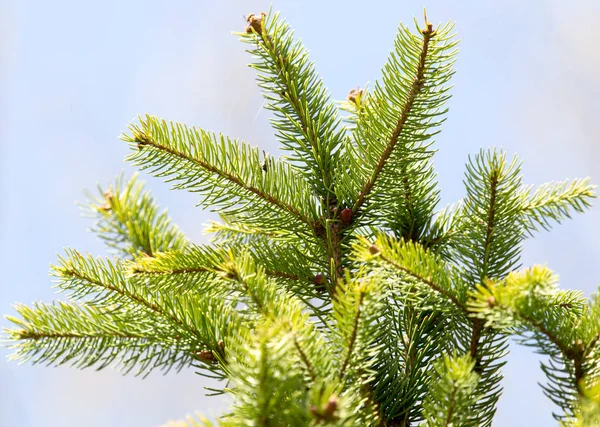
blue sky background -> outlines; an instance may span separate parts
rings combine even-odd
[[[104,246],[86,229],[91,224],[80,216],[74,202],[83,199],[82,189],[111,181],[120,171],[133,172],[123,161],[128,149],[117,137],[138,114],[148,113],[230,134],[276,153],[276,145],[265,110],[256,117],[262,103],[244,47],[229,31],[244,29],[243,14],[268,10],[267,1],[104,1],[100,2],[1,0],[0,9],[0,313],[10,313],[12,303],[55,299],[47,266],[65,246],[104,255]],[[600,84],[597,77],[600,66],[600,1],[457,1],[427,1],[431,22],[453,20],[462,41],[448,120],[438,140],[437,168],[445,205],[463,196],[462,177],[467,156],[483,147],[500,146],[523,159],[524,181],[536,185],[546,181],[588,176],[600,184]],[[115,372],[22,366],[4,361],[7,349],[0,349],[0,425],[9,427],[154,426],[192,412],[219,413],[225,406],[223,399],[203,397],[206,380],[189,371],[163,376],[157,372],[144,380]],[[399,22],[411,23],[414,15],[421,19],[424,4],[419,1],[273,1],[274,8],[283,12],[308,47],[320,73],[336,99],[344,99],[349,89],[376,80],[389,51]],[[593,292],[600,282],[600,207],[524,244],[523,264],[546,263],[560,275],[562,286]],[[495,426],[556,426],[550,415],[551,406],[536,383],[544,380],[538,366],[539,357],[526,348],[513,345]],[[211,214],[194,207],[197,200],[193,194],[169,191],[165,183],[148,178],[148,186],[193,241],[206,241],[202,231]]]

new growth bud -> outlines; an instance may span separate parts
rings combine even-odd
[[[354,103],[357,107],[360,107],[363,90],[359,88],[355,88],[357,89],[351,89],[347,97],[348,102]]]
[[[246,33],[250,34],[255,31],[257,34],[262,34],[262,28],[263,18],[267,15],[263,12],[261,12],[260,15],[253,14],[249,14],[246,19],[248,24],[245,30]]]
[[[336,418],[335,413],[338,408],[338,400],[336,396],[331,396],[325,405],[320,408],[314,405],[311,405],[310,410],[311,414],[318,420],[327,422],[334,421]]]
[[[332,396],[328,401],[324,408],[323,409],[323,415],[325,419],[330,420],[332,419],[338,406],[338,402],[336,397]]]
[[[347,225],[351,223],[353,214],[351,209],[349,208],[344,208],[340,213],[340,217],[342,221],[345,225]]]
[[[108,189],[104,192],[104,196],[106,201],[107,202],[102,205],[101,205],[97,208],[103,211],[110,211],[112,208],[112,200],[114,196],[111,190],[112,189]]]
[[[315,288],[317,291],[321,293],[325,291],[325,277],[323,274],[319,273],[317,274],[316,274],[314,278]]]
[[[212,351],[210,350],[202,350],[196,353],[196,354],[199,360],[209,363],[209,362],[213,362],[215,361],[215,357]]]
[[[373,244],[369,246],[369,251],[372,255],[376,255],[380,253],[380,249],[374,244]]]

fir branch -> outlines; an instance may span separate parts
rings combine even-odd
[[[433,26],[426,21],[426,28],[417,37],[404,26],[400,27],[392,52],[382,71],[382,82],[376,82],[374,90],[360,106],[352,136],[345,146],[345,152],[340,158],[341,169],[345,172],[339,175],[336,185],[339,200],[351,207],[355,216],[360,218],[355,224],[374,224],[391,229],[396,235],[418,239],[428,225],[439,197],[430,160],[433,154],[431,138],[438,133],[437,127],[443,122],[444,102],[449,99],[447,83],[453,74],[452,67],[456,43],[451,33],[452,25],[439,26],[433,31]]]
[[[561,291],[556,288],[557,279],[547,268],[537,266],[520,273],[512,273],[499,283],[488,282],[487,286],[479,286],[470,303],[470,307],[474,314],[494,328],[507,329],[520,337],[523,344],[537,347],[539,352],[550,357],[548,364],[542,364],[542,368],[549,381],[548,385],[542,386],[546,395],[565,411],[566,417],[575,414],[576,395],[581,395],[580,384],[584,374],[585,347],[580,326],[583,318],[588,316],[587,302],[580,292]],[[554,415],[563,419],[564,415]]]
[[[363,302],[364,298],[364,293],[360,292],[358,302],[356,306],[356,312],[354,318],[352,330],[348,343],[347,353],[342,363],[339,376],[341,382],[344,378],[348,364],[353,353],[356,342],[359,324],[361,313],[361,306]]]
[[[285,291],[279,289],[268,279],[262,266],[256,264],[248,252],[236,255],[230,250],[228,259],[218,266],[223,277],[238,284],[262,317],[270,322],[281,322],[281,318],[285,320],[281,325],[292,338],[299,356],[311,378],[324,378],[327,374],[323,371],[315,371],[316,364],[310,361],[326,360],[327,349],[322,346],[322,336],[308,320],[308,315],[302,312],[302,301]],[[306,349],[301,348],[301,344],[307,344]]]
[[[110,365],[119,367],[127,373],[137,366],[137,375],[148,375],[155,367],[167,371],[174,367],[178,370],[193,362],[193,352],[197,343],[179,337],[176,331],[153,323],[148,319],[131,316],[121,308],[115,307],[107,310],[88,304],[58,302],[51,304],[35,303],[32,308],[22,305],[14,306],[23,319],[7,316],[8,320],[20,328],[7,330],[11,346],[15,351],[11,358],[23,361],[32,360],[33,363],[47,363],[57,365],[68,363],[79,368],[87,368],[97,364],[98,371]]]
[[[124,306],[131,317],[144,316],[154,319],[157,325],[171,325],[172,329],[205,347],[220,353],[219,341],[232,334],[240,327],[240,320],[232,307],[228,307],[223,299],[210,293],[200,295],[189,293],[158,293],[148,288],[145,281],[138,282],[127,279],[120,263],[113,264],[107,260],[95,260],[90,256],[84,257],[75,250],[67,251],[68,259],[61,258],[59,266],[53,266],[54,274],[59,278],[58,287],[69,292],[74,298],[93,297],[89,304],[100,307]]]
[[[429,427],[444,427],[473,425],[473,414],[469,413],[469,408],[477,399],[476,390],[479,376],[473,371],[475,363],[469,356],[459,356],[455,354],[451,356],[444,356],[436,365],[432,373],[430,393],[425,400],[423,405],[425,409],[425,425]]]
[[[186,239],[182,232],[170,220],[165,210],[160,214],[158,206],[149,192],[144,190],[144,184],[137,180],[137,173],[126,183],[121,176],[116,179],[114,186],[110,186],[105,190],[98,185],[100,196],[87,192],[88,204],[83,205],[84,215],[95,218],[96,222],[92,229],[109,246],[125,257],[131,257],[136,258],[143,255],[152,256],[158,252],[181,249],[187,245]]]
[[[233,426],[251,423],[257,426],[293,425],[308,425],[311,417],[307,407],[307,385],[301,371],[297,369],[290,369],[289,359],[294,356],[295,350],[292,337],[284,320],[261,324],[250,334],[240,337],[234,344],[229,366],[231,377],[234,382],[236,399],[232,412],[228,415],[222,424]]]
[[[312,382],[316,381],[317,377],[315,373],[314,369],[306,354],[302,349],[300,345],[296,336],[294,336],[294,345],[311,378]]]
[[[386,258],[385,256],[381,256],[381,259],[402,272],[422,282],[436,292],[442,294],[446,298],[450,300],[454,305],[460,309],[465,310],[464,305],[459,301],[457,297],[452,294],[427,278],[416,273],[407,268],[401,266],[390,259]]]
[[[272,221],[280,221],[277,228],[296,220],[312,227],[313,222],[318,216],[318,209],[314,202],[315,198],[303,179],[288,165],[281,161],[272,161],[270,172],[264,173],[257,148],[252,148],[245,144],[230,140],[222,135],[218,136],[197,128],[189,128],[185,125],[170,123],[148,115],[145,119],[139,118],[139,125],[130,125],[131,136],[123,135],[122,139],[131,144],[134,151],[128,159],[144,169],[150,169],[156,176],[171,176],[170,180],[180,182],[174,186],[203,194],[205,198],[201,203],[207,206],[213,204],[220,205],[225,214],[233,214],[243,211],[238,203],[246,210],[252,210],[273,229]]]
[[[346,386],[357,387],[356,392],[364,393],[362,386],[367,387],[371,379],[371,368],[376,360],[376,356],[380,350],[380,336],[382,332],[379,328],[378,320],[381,315],[386,297],[386,293],[381,283],[376,276],[369,276],[366,270],[360,270],[352,277],[346,272],[345,278],[339,281],[337,286],[338,290],[333,299],[333,310],[332,315],[335,322],[332,332],[332,338],[338,353],[344,355],[339,362],[336,378],[344,382]]]
[[[521,187],[520,164],[515,156],[509,164],[504,152],[495,150],[482,151],[467,163],[464,183],[467,191],[463,206],[462,216],[464,223],[464,230],[451,249],[451,255],[462,264],[464,278],[471,288],[490,278],[501,278],[518,265],[524,233],[522,217],[523,195],[520,191]],[[464,340],[463,346],[475,360],[475,369],[481,376],[478,392],[482,397],[472,410],[482,415],[479,424],[488,426],[491,422],[500,392],[497,386],[501,378],[498,369],[505,362],[498,362],[506,350],[506,338],[484,327],[481,320],[475,319],[470,333]]]
[[[134,263],[129,263],[126,270],[128,277],[137,280],[144,281],[148,289],[164,292],[182,291],[186,292],[193,291],[199,293],[210,292],[228,292],[223,288],[223,284],[215,270],[215,266],[221,263],[227,255],[225,251],[205,246],[195,245],[189,245],[184,250],[161,253],[151,258],[140,258]]]
[[[547,230],[550,228],[552,221],[560,223],[566,218],[571,218],[571,213],[576,212],[580,213],[591,207],[591,199],[595,198],[595,186],[591,184],[589,178],[555,183],[547,183],[542,185],[532,194],[524,205],[523,212],[527,220],[526,225],[527,231],[531,234],[540,227]],[[526,189],[526,194],[529,195],[530,190]]]
[[[403,107],[398,118],[396,125],[385,147],[368,179],[365,182],[357,198],[352,207],[353,214],[357,214],[358,211],[362,206],[371,192],[379,176],[397,144],[400,136],[403,131],[411,110],[418,94],[424,85],[424,80],[425,64],[428,53],[429,45],[431,39],[435,33],[431,24],[426,23],[428,27],[422,31],[423,38],[421,52],[418,64],[414,78]]]
[[[266,102],[266,108],[274,112],[276,116],[271,121],[284,148],[296,154],[288,158],[304,172],[316,193],[323,197],[325,207],[329,206],[333,191],[333,183],[332,172],[335,166],[336,153],[344,137],[343,130],[339,128],[339,120],[336,109],[315,70],[314,63],[309,61],[308,53],[299,41],[294,41],[293,32],[285,21],[281,20],[278,13],[269,14],[259,17],[253,14],[249,18],[251,22],[245,35],[241,34],[242,40],[254,46],[247,51],[254,57],[256,62],[251,65],[257,72],[258,85],[262,88]]]
[[[467,314],[466,301],[466,291],[456,276],[444,262],[439,255],[429,252],[417,243],[394,239],[379,233],[375,244],[370,244],[366,239],[360,239],[354,246],[354,256],[357,260],[385,267],[390,267],[402,275],[418,281],[452,304],[452,308]]]
[[[429,374],[432,370],[434,362],[449,349],[453,321],[442,313],[430,310],[418,310],[395,301],[392,293],[382,315],[380,327],[384,331],[381,335],[382,342],[381,351],[378,355],[376,364],[373,368],[376,373],[373,388],[373,392],[387,421],[387,425],[398,425],[407,426],[422,421],[423,417],[422,403],[429,391]]]

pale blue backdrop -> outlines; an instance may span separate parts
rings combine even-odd
[[[48,266],[65,245],[100,255],[105,251],[100,242],[84,230],[91,224],[80,217],[74,202],[82,199],[82,190],[109,181],[122,170],[132,172],[122,161],[128,149],[116,137],[137,114],[145,112],[224,132],[275,152],[276,144],[265,111],[257,115],[262,103],[244,48],[229,31],[244,29],[244,14],[268,9],[269,1],[49,1],[1,0],[0,5],[0,313],[10,312],[10,303],[53,299]],[[502,146],[510,153],[518,152],[524,161],[524,179],[531,184],[589,175],[600,184],[600,84],[597,77],[600,66],[600,1],[428,1],[428,15],[432,22],[455,20],[461,41],[454,94],[447,124],[439,138],[436,162],[445,204],[462,197],[463,163],[481,147]],[[204,379],[190,371],[162,376],[159,372],[144,380],[115,372],[22,366],[3,360],[8,351],[0,348],[0,424],[7,427],[154,426],[197,410],[217,415],[225,406],[221,399],[203,397]],[[282,10],[307,45],[335,99],[344,99],[349,89],[375,80],[390,49],[398,23],[422,17],[422,1],[274,1],[274,8]],[[600,282],[600,209],[596,209],[525,244],[523,264],[546,263],[561,275],[562,286],[581,288],[590,294]],[[543,381],[536,354],[514,345],[506,369],[505,389],[495,426],[555,426],[549,414],[552,407],[535,382]],[[151,178],[148,185],[184,231],[197,243],[205,240],[202,230],[210,215],[194,207],[195,195],[169,191],[166,184]]]

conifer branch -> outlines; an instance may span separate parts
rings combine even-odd
[[[215,204],[221,205],[225,214],[234,214],[240,211],[239,203],[260,215],[260,221],[279,221],[278,228],[291,220],[295,220],[311,227],[318,214],[314,196],[304,180],[288,165],[282,161],[271,161],[271,171],[265,173],[260,162],[258,150],[245,144],[230,140],[221,135],[217,136],[200,129],[192,128],[176,123],[168,124],[164,121],[148,115],[145,119],[139,118],[139,125],[130,125],[131,136],[123,135],[122,139],[131,144],[134,151],[128,158],[143,168],[149,168],[157,176],[171,176],[170,180],[179,182],[175,188],[184,188],[204,194],[205,198],[202,203],[206,205]],[[225,190],[230,194],[224,198]],[[273,207],[277,208],[275,213]]]
[[[109,283],[102,282],[94,278],[72,269],[65,268],[61,270],[61,276],[68,278],[70,277],[90,284],[122,296],[141,306],[142,306],[152,311],[162,317],[167,319],[174,324],[187,330],[201,340],[202,339],[195,330],[190,329],[189,326],[182,322],[172,314],[165,310],[157,304],[150,301],[137,294],[128,291],[123,288],[115,286]]]
[[[586,347],[582,337],[581,327],[582,319],[589,317],[588,304],[579,292],[557,290],[556,285],[556,278],[547,268],[536,266],[521,273],[511,273],[503,280],[497,283],[489,282],[484,286],[478,286],[469,305],[473,313],[481,322],[486,321],[488,326],[501,330],[507,330],[520,336],[523,344],[537,347],[539,352],[550,356],[549,364],[542,364],[542,369],[549,381],[548,385],[542,386],[546,395],[563,409],[567,415],[574,412],[575,398],[570,394],[582,396],[581,381],[585,374],[584,363],[586,356]]]
[[[441,287],[427,278],[416,273],[408,268],[402,266],[398,264],[392,260],[382,255],[381,254],[381,259],[396,269],[409,276],[425,284],[430,288],[436,292],[442,295],[446,298],[450,300],[457,308],[467,313],[466,307],[459,301],[457,297]]]
[[[264,270],[259,266],[254,265],[251,258],[246,253],[246,260],[242,254],[241,260],[234,258],[232,252],[230,252],[230,260],[221,266],[221,270],[225,277],[238,283],[250,298],[260,315],[273,322],[277,322],[286,317],[292,318],[300,312],[297,301],[293,301],[291,297],[279,292],[268,282]],[[313,367],[308,358],[306,352],[301,348],[299,340],[301,332],[295,326],[290,319],[284,326],[293,339],[294,346],[300,357],[307,371],[313,380],[317,377]],[[287,317],[273,306],[277,297],[281,298],[280,303],[288,302],[286,310],[289,310]],[[314,332],[310,326],[302,324],[305,329],[305,333],[310,334]],[[272,309],[276,309],[275,313]]]
[[[590,207],[592,199],[596,198],[595,193],[595,186],[591,184],[589,178],[555,183],[547,183],[540,186],[523,205],[523,212],[527,220],[526,225],[527,229],[530,234],[539,227],[548,230],[551,225],[551,221],[560,223],[566,218],[570,218],[573,211],[579,213]],[[524,193],[529,195],[529,189]]]
[[[352,332],[349,339],[347,353],[342,363],[339,376],[341,382],[344,378],[348,364],[353,353],[356,342],[359,324],[361,313],[361,306],[363,302],[364,298],[364,293],[361,292],[359,295],[359,299],[357,304],[356,313],[354,317]]]
[[[294,336],[294,345],[299,354],[301,359],[305,366],[313,382],[317,379],[314,369],[307,356],[303,350],[298,342],[297,336]]]
[[[20,328],[7,330],[11,339],[20,341],[11,346],[16,352],[10,357],[14,359],[27,360],[32,359],[34,363],[48,362],[57,365],[68,363],[83,369],[99,363],[97,369],[101,369],[116,362],[127,372],[138,366],[138,374],[148,375],[153,368],[160,367],[167,370],[178,364],[178,369],[192,362],[193,343],[181,340],[172,329],[167,329],[144,318],[134,318],[122,308],[114,307],[110,310],[105,310],[86,303],[81,304],[59,302],[55,304],[43,304],[37,303],[31,308],[21,305],[14,306],[23,319],[7,316],[8,320]],[[154,328],[155,333],[148,332]]]
[[[239,187],[253,194],[300,219],[303,222],[310,224],[310,221],[300,212],[295,208],[278,199],[275,197],[264,192],[260,189],[242,182],[239,178],[228,172],[220,169],[206,162],[194,158],[186,153],[175,150],[165,145],[163,145],[149,138],[148,135],[143,135],[143,139],[134,140],[135,142],[142,143],[143,147],[148,146],[170,154],[175,157],[187,161],[215,174],[220,177],[228,180]]]
[[[88,204],[83,205],[84,215],[94,218],[96,222],[92,229],[109,246],[128,258],[134,258],[144,255],[153,257],[155,253],[181,249],[187,245],[186,239],[182,232],[170,221],[166,211],[159,212],[158,206],[149,192],[144,190],[144,183],[137,181],[137,173],[128,181],[124,183],[122,175],[117,178],[114,186],[110,186],[105,190],[98,186],[100,196],[87,192]]]
[[[493,232],[495,227],[496,207],[496,202],[499,170],[495,169],[490,170],[489,185],[490,200],[489,204],[485,234],[485,239],[483,245],[483,251],[482,270],[480,278],[481,282],[486,279],[489,266],[490,249]]]
[[[431,24],[426,23],[428,28],[422,30],[423,38],[421,54],[412,85],[394,130],[384,150],[376,164],[374,169],[369,177],[365,182],[357,198],[352,207],[353,214],[356,215],[370,194],[376,182],[378,177],[395,148],[399,138],[404,129],[404,127],[417,95],[424,85],[424,79],[425,63],[428,53],[429,43],[435,32]]]
[[[396,240],[383,234],[379,234],[375,243],[371,245],[367,239],[361,238],[353,245],[355,259],[363,262],[392,267],[396,271],[425,285],[448,302],[452,303],[452,308],[468,314],[467,308],[465,304],[466,297],[465,290],[461,288],[460,282],[452,283],[452,278],[458,279],[439,256],[425,249],[422,245],[410,241]]]
[[[425,425],[429,427],[440,426],[473,426],[477,415],[469,412],[469,408],[478,398],[476,390],[479,377],[474,371],[474,363],[469,356],[444,355],[435,365],[431,373],[430,392],[423,403],[425,419]]]
[[[249,52],[258,60],[251,66],[257,70],[258,85],[263,89],[267,103],[266,108],[275,112],[275,118],[271,121],[284,148],[296,154],[291,158],[306,175],[316,193],[323,197],[325,208],[336,201],[330,199],[334,194],[332,172],[335,166],[334,159],[344,136],[343,130],[339,128],[339,120],[336,109],[315,70],[314,64],[309,61],[308,53],[299,41],[293,41],[293,33],[286,22],[280,19],[278,13],[270,14],[249,15],[246,34],[240,34],[243,40],[255,46]]]

